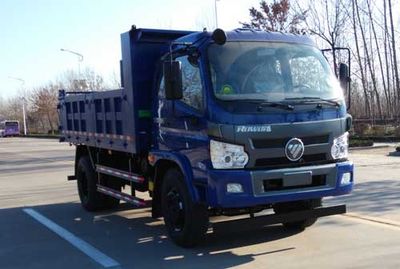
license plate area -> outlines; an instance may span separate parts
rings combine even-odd
[[[285,173],[283,177],[283,184],[282,182],[283,187],[289,187],[304,186],[311,185],[312,183],[312,172],[310,171],[304,171],[306,172],[290,173]]]
[[[306,172],[296,173],[291,173],[285,174],[280,178],[275,178],[267,179],[263,180],[263,184],[264,192],[276,191],[305,188],[325,186],[327,184],[326,179],[326,175],[312,175],[311,170]]]

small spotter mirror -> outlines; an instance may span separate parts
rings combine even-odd
[[[212,35],[212,38],[216,44],[220,45],[224,45],[226,43],[227,37],[225,31],[219,28],[215,29]]]

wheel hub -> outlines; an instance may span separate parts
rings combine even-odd
[[[174,227],[174,231],[178,231],[182,230],[184,223],[184,211],[182,198],[178,191],[174,189],[172,189],[168,192],[167,197],[167,207],[169,218],[169,219]]]

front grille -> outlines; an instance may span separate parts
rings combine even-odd
[[[288,138],[270,139],[253,139],[252,141],[254,148],[278,148],[285,147],[286,144],[292,137]],[[302,141],[304,145],[322,144],[330,142],[329,141],[329,135],[321,135],[319,136],[298,137],[302,140]]]
[[[263,183],[264,190],[265,192],[272,191],[277,191],[295,189],[305,188],[312,187],[317,187],[326,185],[326,175],[314,175],[316,176],[312,176],[312,180],[311,184],[292,186],[283,186],[283,179],[281,178],[272,179],[264,180]]]
[[[326,155],[327,154],[324,153],[320,154],[313,154],[305,155],[299,160],[295,162],[293,162],[289,160],[285,157],[273,158],[265,158],[257,159],[255,163],[255,167],[258,168],[269,168],[292,167],[298,167],[308,165],[312,165],[328,163],[332,162],[328,160]]]

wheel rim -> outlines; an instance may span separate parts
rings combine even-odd
[[[174,188],[171,188],[168,192],[166,198],[167,198],[166,209],[167,209],[168,219],[173,229],[173,230],[178,232],[182,230],[184,226],[184,205],[182,197],[178,191]]]

